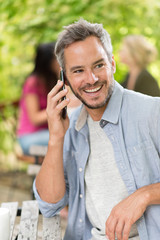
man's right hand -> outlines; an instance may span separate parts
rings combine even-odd
[[[68,105],[69,104],[69,100],[67,97],[65,100],[61,101],[62,97],[66,96],[66,95],[68,91],[67,89],[61,90],[63,85],[63,82],[59,80],[54,88],[49,92],[47,100],[47,107],[46,111],[47,113],[48,125],[50,136],[50,137],[49,141],[51,142],[55,140],[59,140],[63,138],[64,138],[66,132],[69,126],[69,119],[67,115],[66,118],[67,119],[63,119],[61,115],[62,109]]]
[[[66,99],[61,102],[61,98],[67,94],[68,90],[61,90],[63,85],[62,81],[58,81],[56,85],[50,92],[48,95],[47,110],[46,109],[47,114],[49,131],[49,136],[50,134],[47,153],[44,159],[43,163],[39,172],[36,178],[36,187],[41,199],[47,202],[51,203],[55,203],[59,201],[64,196],[66,189],[65,184],[63,164],[63,147],[64,137],[67,130],[69,126],[69,119],[67,115],[65,120],[61,117],[61,112],[64,107],[68,105],[70,99]]]

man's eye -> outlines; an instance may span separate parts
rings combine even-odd
[[[79,73],[83,72],[83,69],[78,69],[73,72],[75,73]]]
[[[97,65],[96,64],[95,68],[100,68],[104,66],[104,64],[102,63]]]

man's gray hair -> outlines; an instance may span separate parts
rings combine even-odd
[[[71,44],[77,41],[82,41],[86,39],[86,38],[90,36],[94,36],[98,38],[101,42],[103,47],[107,54],[109,61],[112,62],[112,46],[110,36],[106,30],[104,29],[102,24],[92,23],[89,22],[83,19],[80,19],[79,21],[72,24],[64,27],[64,29],[59,35],[56,44],[55,49],[55,53],[58,61],[63,70],[65,71],[65,70],[64,49]]]

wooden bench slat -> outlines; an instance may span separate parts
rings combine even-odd
[[[44,157],[46,155],[47,151],[47,146],[37,145],[32,145],[29,150],[30,154],[34,156],[40,156]]]
[[[41,166],[39,165],[33,164],[29,164],[27,170],[27,174],[29,175],[36,176],[40,170]]]
[[[20,231],[18,235],[18,240],[28,240],[28,239],[32,240],[36,240],[37,234],[38,221],[39,211],[38,205],[37,201],[24,201],[22,206],[22,210],[20,224]]]
[[[8,208],[10,211],[11,218],[10,219],[11,226],[10,239],[12,239],[12,237],[14,226],[17,213],[18,206],[18,202],[6,202],[8,203],[3,203],[2,202],[1,207]]]
[[[11,214],[11,231],[10,240],[12,239],[13,240],[13,236],[15,239],[15,234],[17,235],[18,239],[19,240],[35,240],[37,239],[38,231],[38,224],[39,212],[38,203],[35,199],[31,201],[23,201],[22,205],[21,216],[19,226],[19,231],[15,233],[14,230],[14,226],[17,214],[18,206],[18,202],[10,202],[2,203],[1,206],[9,209]],[[49,218],[42,217],[43,219],[43,227],[42,240],[62,240],[62,236],[61,225],[60,215],[56,215],[55,217]]]
[[[60,215],[56,215],[58,216],[55,216],[51,218],[47,218],[43,217],[43,235],[42,239],[45,240],[60,240],[62,239],[61,228]]]

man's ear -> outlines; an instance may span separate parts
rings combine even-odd
[[[114,55],[112,55],[112,65],[113,75],[116,71],[116,63],[114,59]]]

